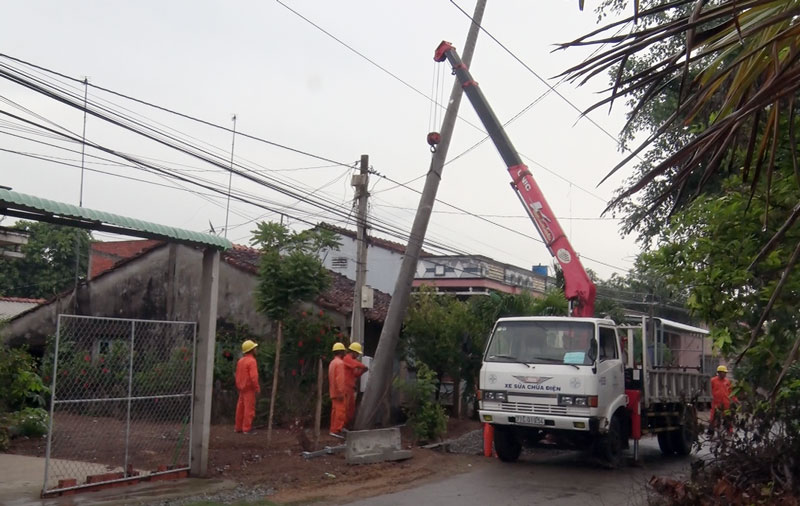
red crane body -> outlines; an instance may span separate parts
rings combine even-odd
[[[594,306],[596,294],[596,288],[586,272],[573,248],[528,168],[523,162],[466,66],[461,60],[453,46],[448,42],[443,41],[436,50],[434,59],[438,62],[449,61],[456,76],[507,166],[512,180],[512,187],[520,199],[550,253],[559,263],[565,277],[565,295],[571,305],[571,315],[578,317],[594,317]]]

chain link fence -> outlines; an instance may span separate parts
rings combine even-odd
[[[191,455],[191,428],[196,323],[105,318],[59,315],[56,337],[49,363],[52,368],[52,391],[43,492],[46,494],[103,483],[137,478],[160,472],[189,469]]]

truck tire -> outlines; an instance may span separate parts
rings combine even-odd
[[[598,438],[595,443],[595,453],[610,469],[618,468],[622,462],[622,436],[622,423],[618,415],[614,415],[611,420],[607,434]]]
[[[672,450],[677,454],[683,456],[689,455],[693,446],[697,439],[699,431],[696,416],[696,412],[693,406],[687,406],[682,410],[680,429],[667,433],[670,437]]]
[[[661,451],[662,455],[666,456],[673,455],[675,452],[673,448],[673,437],[674,432],[659,432],[657,434],[658,444]]]
[[[494,446],[497,454],[501,461],[506,462],[514,462],[519,458],[521,451],[521,444],[515,434],[513,429],[500,426],[495,426],[494,431]]]

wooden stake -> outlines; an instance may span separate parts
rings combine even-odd
[[[277,339],[274,363],[274,368],[269,411],[267,431],[267,445],[271,444],[274,409],[276,400],[279,377],[280,354],[282,343],[282,321],[278,321]]]

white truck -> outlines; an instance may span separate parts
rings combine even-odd
[[[479,414],[481,421],[493,425],[495,450],[502,461],[515,461],[524,445],[543,445],[592,451],[611,466],[618,466],[631,438],[634,442],[634,458],[638,458],[638,441],[645,434],[656,434],[662,453],[688,455],[698,434],[696,411],[698,405],[708,403],[709,377],[705,372],[705,330],[663,319],[642,319],[636,324],[618,326],[609,319],[564,317],[511,317],[498,320],[488,341],[479,378]]]
[[[569,301],[569,316],[503,318],[496,322],[485,352],[479,380],[479,417],[494,428],[494,443],[498,456],[506,462],[518,459],[523,444],[545,444],[592,450],[613,466],[619,464],[622,450],[628,446],[629,438],[634,440],[634,458],[638,457],[638,440],[644,434],[656,434],[663,453],[688,454],[697,435],[696,404],[708,401],[709,378],[706,374],[705,330],[662,319],[641,319],[629,326],[594,316],[596,289],[527,166],[522,161],[470,72],[450,43],[443,41],[435,50],[434,61],[448,61],[502,158],[512,179],[511,185],[551,255],[557,260],[564,275],[566,297]],[[683,337],[668,344],[676,356],[666,357],[668,328],[694,337],[694,346],[684,345]],[[439,134],[432,132],[428,139],[437,139]]]

